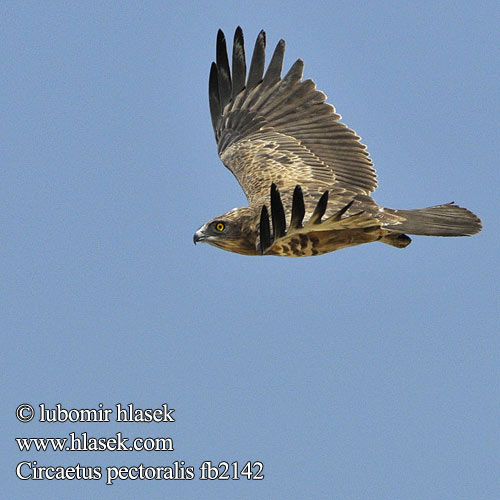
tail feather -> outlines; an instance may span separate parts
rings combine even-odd
[[[468,210],[452,203],[450,203],[421,209],[407,210],[403,210],[385,209],[385,211],[396,215],[405,217],[405,220],[398,224],[388,225],[384,225],[385,228],[402,233],[407,233],[415,235],[442,236],[468,236],[478,233],[482,228],[481,220],[475,214]]]

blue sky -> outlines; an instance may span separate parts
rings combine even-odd
[[[496,2],[240,2],[3,2],[0,8],[2,113],[0,138],[3,162],[1,188],[2,414],[2,463],[5,498],[60,498],[305,499],[492,499],[498,494],[498,246],[498,6]],[[231,39],[236,25],[242,25],[249,48],[260,29],[266,29],[269,50],[283,37],[287,42],[286,67],[300,56],[306,63],[305,76],[313,78],[350,127],[364,138],[379,174],[376,202],[394,208],[417,208],[454,200],[482,217],[485,230],[472,238],[415,238],[405,251],[374,243],[312,259],[247,258],[191,242],[193,232],[205,221],[246,201],[237,183],[218,159],[208,112],[207,81],[218,27]],[[14,475],[17,463],[36,460],[42,466],[165,466],[181,460],[197,469],[193,481],[48,481],[20,480]],[[79,409],[133,403],[138,408],[175,407],[174,423],[65,423],[17,422],[14,409],[21,403]],[[63,437],[72,432],[97,436],[172,437],[174,452],[20,452],[13,437]],[[263,462],[263,481],[200,481],[198,467],[204,461]]]

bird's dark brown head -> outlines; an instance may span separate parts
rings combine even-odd
[[[205,224],[196,231],[193,237],[193,243],[204,242],[228,251],[246,255],[257,255],[256,242],[257,236],[256,223],[258,220],[254,210],[249,207],[245,207],[235,209],[212,219]]]

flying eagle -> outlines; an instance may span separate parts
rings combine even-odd
[[[280,39],[265,72],[265,32],[261,31],[257,38],[248,73],[246,67],[243,33],[239,26],[234,35],[232,65],[230,69],[224,34],[220,29],[217,36],[216,62],[212,63],[209,80],[209,99],[211,118],[221,160],[235,176],[245,193],[250,206],[234,209],[207,222],[194,235],[194,243],[203,241],[228,251],[249,255],[268,255],[297,257],[319,255],[357,244],[379,241],[402,249],[412,241],[406,234],[437,236],[460,236],[473,235],[481,230],[481,221],[475,214],[452,203],[414,210],[398,210],[380,207],[370,195],[377,186],[376,175],[371,159],[356,133],[341,122],[333,106],[325,103],[326,97],[310,79],[302,81],[304,62],[299,58],[281,79],[285,42]]]

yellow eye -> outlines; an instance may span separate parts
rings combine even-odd
[[[216,227],[216,230],[220,232],[224,231],[225,227],[225,224],[222,222],[218,222],[215,227]]]

